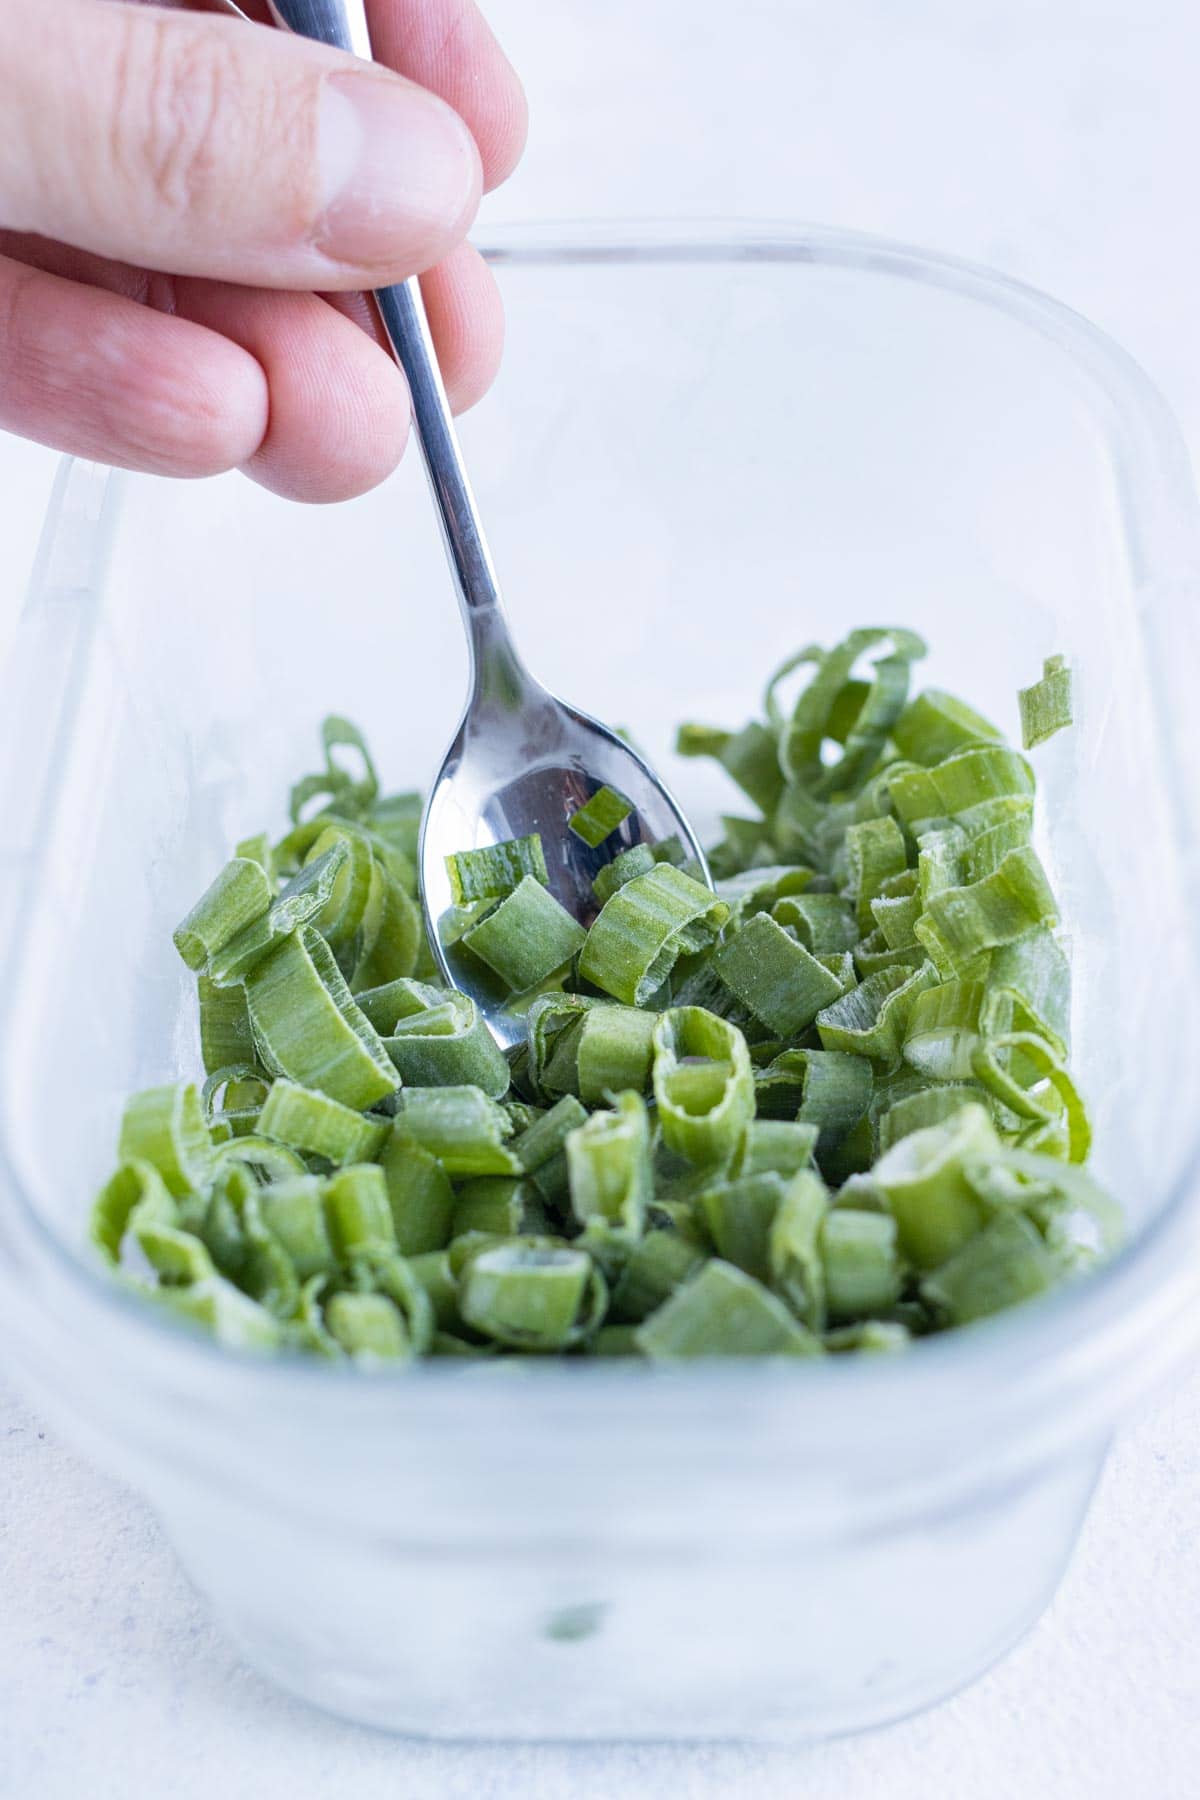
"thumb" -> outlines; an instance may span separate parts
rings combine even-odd
[[[97,0],[0,0],[0,225],[57,238],[87,250],[170,273],[216,277],[247,285],[330,290],[383,285],[431,267],[464,236],[479,200],[481,168],[473,137],[457,115],[435,96],[387,71],[285,33],[228,20]]]

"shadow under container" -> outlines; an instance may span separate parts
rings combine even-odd
[[[7,1349],[50,1417],[148,1497],[223,1626],[255,1665],[319,1706],[396,1731],[460,1738],[814,1738],[873,1725],[939,1699],[981,1671],[1034,1621],[1062,1573],[1114,1428],[1195,1338],[1200,1240],[1197,1173],[1198,983],[1191,917],[1197,831],[1186,736],[1198,683],[1196,498],[1176,425],[1137,367],[1086,323],[1041,296],[984,272],[869,238],[778,228],[550,228],[506,234],[491,251],[509,311],[509,350],[497,388],[463,430],[517,631],[539,676],[591,712],[630,727],[703,825],[743,808],[718,771],[674,762],[670,725],[682,716],[739,724],[754,707],[765,671],[802,642],[831,642],[856,623],[907,623],[931,642],[925,680],[954,688],[1012,731],[1016,691],[1057,651],[1076,669],[1077,725],[1038,752],[1044,854],[1061,897],[1076,968],[1075,1058],[1097,1125],[1096,1170],[1130,1213],[1130,1248],[1093,1281],[895,1358],[674,1368],[511,1362],[380,1375],[224,1354],[121,1293],[88,1258],[85,1210],[110,1167],[124,1094],[199,1067],[189,981],[169,932],[238,836],[277,820],[286,780],[313,757],[318,719],[332,709],[360,721],[392,786],[429,779],[461,703],[466,658],[416,457],[376,495],[332,511],[291,507],[236,479],[195,486],[63,468],[9,679],[1,772],[6,838],[0,1323]]]

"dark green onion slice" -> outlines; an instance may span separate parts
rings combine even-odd
[[[454,904],[466,905],[478,900],[500,898],[513,892],[527,876],[545,886],[548,882],[548,872],[540,834],[535,834],[449,855],[446,860]]]
[[[633,810],[631,803],[610,786],[601,786],[586,803],[575,811],[568,822],[568,829],[590,847],[597,848],[618,828]]]
[[[1018,693],[1023,745],[1026,750],[1036,747],[1073,722],[1071,672],[1062,656],[1056,655],[1045,659],[1042,679]]]

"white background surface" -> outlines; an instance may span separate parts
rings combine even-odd
[[[877,1735],[797,1753],[738,1749],[448,1749],[397,1742],[322,1718],[268,1689],[218,1638],[141,1503],[71,1456],[0,1382],[0,1796],[36,1800],[191,1800],[191,1796],[436,1800],[674,1794],[900,1800],[942,1791],[961,1800],[1053,1795],[1059,1800],[1191,1799],[1200,1785],[1200,1383],[1194,1372],[1118,1445],[1062,1592],[1029,1640],[984,1681],[942,1708]],[[1189,0],[849,0],[832,7],[809,0],[611,0],[603,9],[579,0],[495,0],[490,13],[529,86],[534,122],[525,164],[507,191],[487,204],[488,219],[618,214],[794,217],[883,232],[993,263],[1056,293],[1121,338],[1163,388],[1200,448],[1200,210],[1194,201],[1200,173],[1200,15]],[[8,630],[31,560],[55,459],[0,436],[0,488],[5,554],[0,580],[0,634]]]

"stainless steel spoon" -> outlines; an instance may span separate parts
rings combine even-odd
[[[410,388],[415,424],[456,586],[470,650],[470,683],[466,708],[425,807],[420,844],[420,884],[426,919],[444,976],[477,1000],[499,1042],[507,1048],[524,1037],[523,1024],[477,961],[443,947],[437,926],[452,903],[447,854],[540,832],[553,894],[585,926],[598,912],[591,881],[602,866],[635,844],[679,838],[685,854],[705,869],[702,848],[674,799],[642,757],[609,728],[554,697],[531,675],[514,647],[489,552],[442,383],[416,278],[375,294],[382,325]],[[279,25],[369,60],[371,47],[363,0],[269,0]],[[595,850],[567,829],[572,814],[602,785],[616,789],[633,808],[621,826]],[[219,0],[222,10],[236,12],[231,0]]]

